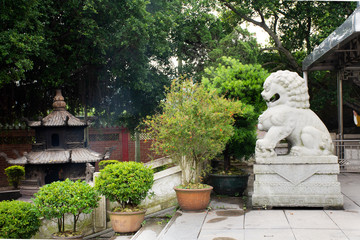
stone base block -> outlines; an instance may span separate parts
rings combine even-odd
[[[277,156],[279,157],[266,159],[265,158],[257,159],[254,168],[255,179],[254,184],[254,192],[252,198],[253,207],[315,207],[334,208],[338,209],[343,207],[343,197],[341,193],[340,184],[337,179],[339,172],[339,166],[335,156],[305,157],[283,156]]]
[[[271,207],[318,207],[336,209],[343,209],[343,199],[342,195],[277,195],[267,196],[263,195],[253,194],[252,198],[252,202],[253,206],[258,207],[264,208]]]

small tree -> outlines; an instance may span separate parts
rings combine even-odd
[[[13,186],[13,187],[17,189],[20,182],[24,177],[25,175],[25,170],[23,166],[15,165],[14,165],[5,169],[5,174],[7,175],[9,184]]]
[[[235,102],[221,97],[214,91],[208,91],[200,84],[193,83],[191,80],[178,81],[174,80],[167,94],[166,99],[161,105],[163,112],[148,118],[146,122],[148,132],[154,137],[153,146],[158,154],[169,155],[173,160],[177,161],[182,169],[183,175],[182,180],[184,185],[189,185],[190,182],[199,183],[201,175],[203,162],[212,158],[223,151],[226,143],[234,133],[233,125],[234,121],[233,115],[242,115],[252,111],[252,107],[244,105],[240,102]]]
[[[266,105],[261,96],[262,86],[269,73],[259,65],[246,65],[235,59],[227,57],[223,57],[220,64],[216,68],[212,67],[205,69],[205,74],[202,80],[202,82],[206,89],[214,90],[220,95],[224,95],[226,98],[235,100],[247,105],[253,106],[254,111],[250,112],[242,116],[238,116],[235,121],[235,133],[231,138],[226,147],[224,153],[224,165],[225,171],[228,171],[230,167],[230,156],[246,159],[253,155],[257,136],[256,133],[256,126],[258,117],[263,110],[265,110]]]
[[[81,213],[91,213],[98,205],[100,198],[97,192],[89,185],[85,182],[80,180],[75,182],[68,179],[64,181],[58,181],[41,187],[38,193],[34,194],[35,197],[34,202],[40,213],[45,219],[56,219],[59,235],[65,232],[65,218],[66,214],[72,214],[74,218],[73,227],[72,231],[76,234],[76,225]]]

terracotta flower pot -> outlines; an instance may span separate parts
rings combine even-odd
[[[140,229],[142,221],[143,223],[145,216],[146,209],[142,211],[132,212],[108,212],[110,216],[112,227],[115,232],[122,233],[135,232]]]
[[[175,192],[176,192],[178,203],[181,209],[185,211],[198,211],[206,209],[208,207],[210,200],[210,195],[213,188],[213,187],[210,186],[209,188],[201,189],[183,189],[175,187],[174,188]]]

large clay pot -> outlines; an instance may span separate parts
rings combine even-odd
[[[214,187],[214,191],[215,193],[220,195],[235,196],[242,196],[244,191],[247,187],[248,179],[249,175],[229,175],[213,174],[209,174],[209,180],[210,184]]]
[[[178,203],[181,209],[185,211],[198,211],[206,209],[208,207],[210,200],[210,195],[213,188],[213,187],[210,186],[209,188],[201,189],[183,189],[175,187],[174,188],[175,192],[176,192]]]
[[[109,212],[111,222],[113,230],[116,232],[120,233],[124,233],[135,232],[140,229],[142,221],[143,223],[145,216],[146,209],[142,211],[132,212]]]

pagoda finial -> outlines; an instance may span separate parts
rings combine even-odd
[[[63,97],[60,89],[57,89],[56,92],[56,96],[55,94],[53,105],[52,105],[54,109],[54,110],[58,110],[58,111],[62,110],[66,110],[66,104],[64,100],[64,97]]]

